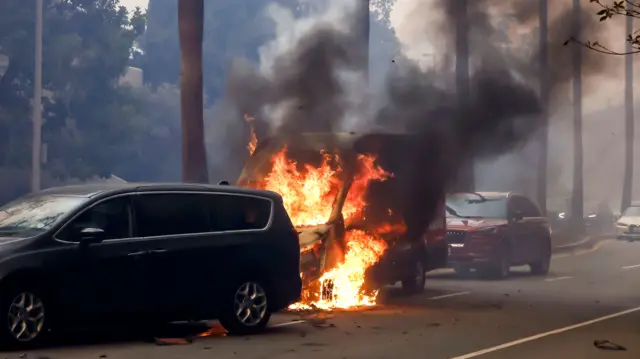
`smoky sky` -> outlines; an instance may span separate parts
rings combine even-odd
[[[454,83],[455,35],[456,22],[461,18],[456,0],[417,1],[411,21],[425,21],[433,11],[441,11],[444,17],[441,33],[447,45],[441,66],[424,69],[410,59],[400,56],[392,65],[383,92],[369,98],[379,102],[368,107],[376,110],[359,112],[359,122],[409,133],[408,140],[399,145],[383,147],[378,154],[381,162],[389,165],[395,173],[393,188],[370,192],[370,203],[400,211],[407,225],[409,237],[420,238],[444,193],[452,189],[463,166],[471,161],[503,154],[524,145],[540,127],[540,115],[544,106],[539,99],[539,74],[537,41],[514,45],[511,49],[498,46],[492,42],[497,32],[487,11],[490,2],[486,0],[468,1],[467,16],[471,54],[470,97],[464,107],[459,101]],[[331,132],[339,128],[353,104],[346,100],[353,88],[345,85],[347,74],[364,74],[365,52],[357,10],[344,13],[341,29],[333,23],[318,23],[287,50],[274,59],[270,74],[262,73],[249,63],[235,62],[229,77],[228,96],[239,112],[253,114],[262,124],[263,132],[294,134],[301,132]],[[571,48],[562,44],[570,37],[572,13],[570,7],[551,19],[549,26],[550,84],[552,91],[561,93],[572,79]],[[537,9],[532,9],[530,0],[511,0],[515,22],[528,23],[537,22]],[[587,77],[603,71],[606,67],[602,57],[583,51],[583,76]],[[581,14],[584,37],[594,30],[592,15],[584,10]]]

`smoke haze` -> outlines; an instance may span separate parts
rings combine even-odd
[[[499,46],[496,35],[509,36],[509,29],[497,30],[495,22],[502,9],[489,0],[469,1],[468,16],[472,49],[470,86],[472,95],[468,107],[460,107],[453,82],[456,9],[452,0],[424,1],[415,0],[413,9],[403,25],[414,30],[421,29],[425,38],[432,38],[435,27],[441,35],[429,43],[437,51],[431,54],[435,60],[427,65],[404,56],[393,62],[382,90],[371,93],[366,85],[363,64],[364,48],[358,29],[355,1],[330,1],[297,21],[285,8],[271,7],[269,13],[280,26],[276,39],[262,48],[259,68],[238,61],[234,64],[229,79],[229,99],[239,112],[255,115],[268,133],[291,134],[303,132],[362,131],[373,128],[400,130],[412,134],[413,139],[400,146],[385,148],[377,154],[384,163],[391,163],[397,180],[394,190],[410,234],[422,233],[443,193],[455,182],[461,166],[468,161],[494,157],[523,147],[539,127],[539,115],[542,108],[538,96],[537,44],[525,43]],[[561,9],[551,20],[549,41],[552,91],[561,93],[571,79],[570,46],[561,46],[570,35],[571,9]],[[530,1],[513,0],[501,6],[509,5],[515,26],[531,22]],[[604,68],[603,59],[585,51],[583,77],[598,75]],[[583,18],[584,36],[591,30],[593,17],[585,12]],[[429,18],[440,19],[430,24]],[[370,193],[374,202],[377,193]],[[425,41],[414,35],[415,41]]]

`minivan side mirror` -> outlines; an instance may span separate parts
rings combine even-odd
[[[80,243],[86,245],[98,243],[103,242],[106,236],[104,230],[97,228],[85,228],[80,231]]]

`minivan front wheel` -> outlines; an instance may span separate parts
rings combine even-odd
[[[0,343],[3,347],[16,348],[26,348],[36,346],[42,339],[46,331],[47,318],[45,308],[45,301],[38,291],[32,290],[6,290],[8,291],[0,295],[0,303],[5,316],[5,320],[4,325],[0,334]]]
[[[266,326],[271,316],[271,311],[269,307],[268,292],[264,284],[257,281],[246,281],[234,287],[236,288],[225,299],[226,302],[221,314],[220,319],[221,324],[230,334],[239,335],[253,334],[262,331]]]

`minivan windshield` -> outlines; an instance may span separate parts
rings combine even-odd
[[[65,215],[82,205],[88,198],[76,196],[66,196],[44,195],[45,196],[26,197],[16,200],[0,207],[0,236],[18,236],[38,234],[50,228],[54,225]]]
[[[463,194],[456,194],[448,197],[446,201],[447,211],[447,217],[450,218],[506,218],[507,214],[506,207],[506,198],[484,198],[473,195]]]

